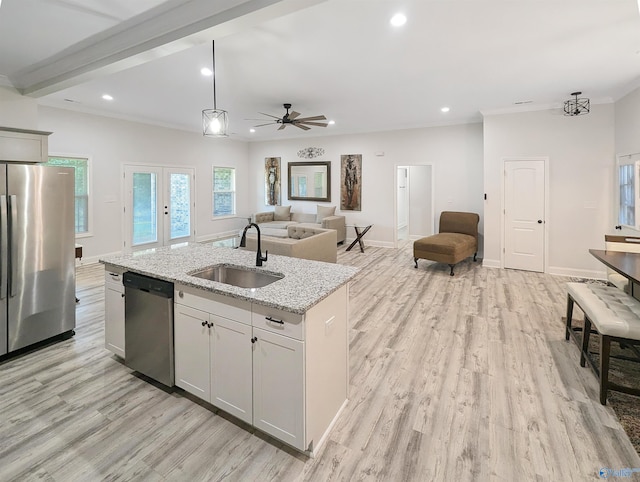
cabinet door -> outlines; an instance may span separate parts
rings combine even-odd
[[[174,350],[175,372],[175,385],[210,403],[210,368],[209,314],[201,311],[175,303],[174,318]]]
[[[107,282],[105,285],[105,348],[109,350],[113,353],[123,358],[125,357],[125,331],[124,316],[125,312],[124,295],[124,288],[122,284],[112,283]]]
[[[301,450],[306,450],[304,434],[304,342],[253,327],[253,334],[257,339],[253,346],[253,396],[254,426],[259,429]]]
[[[251,326],[214,315],[209,315],[213,325],[211,340],[211,403],[221,409],[250,424],[252,423],[252,359]]]

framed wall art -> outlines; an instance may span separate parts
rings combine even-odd
[[[266,205],[281,205],[281,157],[267,157],[265,160],[265,201]]]
[[[341,155],[341,200],[340,209],[344,210],[361,211],[362,169],[362,154],[349,154],[347,155]]]

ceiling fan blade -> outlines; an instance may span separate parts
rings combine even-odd
[[[314,122],[298,122],[295,124],[301,124],[311,126],[327,127],[328,124],[324,123]]]
[[[315,116],[297,119],[297,122],[313,121],[322,120],[326,120],[326,117],[323,115],[318,115],[320,116]]]
[[[276,119],[281,119],[280,117],[274,116],[270,114],[259,112],[259,114],[263,115]]]
[[[298,123],[291,124],[301,129],[306,130],[310,130],[310,127],[308,127],[302,124]]]
[[[292,111],[289,115],[289,120],[292,120],[296,118],[301,114],[295,111]]]
[[[276,130],[283,130],[287,125],[288,124],[283,124]]]
[[[269,123],[252,126],[255,127],[259,127],[271,125],[278,124],[275,122],[269,122]]]

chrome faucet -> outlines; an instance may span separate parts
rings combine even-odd
[[[251,223],[244,227],[239,247],[246,247],[246,234],[247,230],[253,226],[257,229],[257,243],[256,262],[256,266],[262,266],[262,262],[267,260],[268,255],[268,251],[265,251],[264,257],[262,256],[261,249],[261,234],[258,225],[254,223]]]

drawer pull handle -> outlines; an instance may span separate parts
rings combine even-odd
[[[251,338],[251,340],[252,344],[256,343],[257,339],[257,337],[255,337]]]
[[[274,323],[285,325],[283,320],[279,320],[275,319],[270,316],[264,318],[267,318],[265,319]]]

